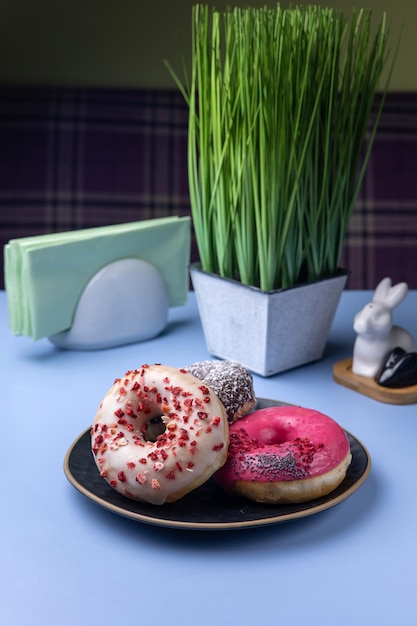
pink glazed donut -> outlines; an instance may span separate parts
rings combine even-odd
[[[213,391],[185,370],[161,365],[144,365],[136,370],[128,371],[121,379],[117,379],[100,404],[91,429],[91,443],[94,459],[102,477],[118,492],[130,498],[159,505],[168,502],[174,502],[206,481],[226,461],[229,438],[229,427],[224,407]],[[152,441],[148,434],[148,423],[159,417],[162,428]]]
[[[300,503],[326,495],[335,489],[344,479],[351,460],[349,441],[343,429],[331,418],[314,410],[292,406],[278,406],[259,410],[241,419],[230,426],[230,442],[227,461],[215,475],[215,480],[227,493],[241,495],[255,501],[267,504],[286,503]]]

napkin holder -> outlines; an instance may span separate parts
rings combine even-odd
[[[161,272],[149,262],[134,258],[118,259],[106,265],[91,278],[84,289],[77,304],[71,328],[68,330],[48,337],[49,341],[60,348],[74,350],[94,350],[108,348],[148,340],[160,334],[166,328],[169,306],[169,295],[167,286]]]

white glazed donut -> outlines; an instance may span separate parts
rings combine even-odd
[[[128,371],[121,379],[117,379],[100,404],[91,429],[91,442],[94,459],[102,477],[118,492],[130,498],[154,504],[162,504],[175,501],[205,482],[226,461],[229,439],[228,435],[229,427],[224,407],[213,391],[185,370],[161,365],[144,365],[136,370]],[[146,434],[148,422],[161,415],[164,431],[153,441],[148,440]]]

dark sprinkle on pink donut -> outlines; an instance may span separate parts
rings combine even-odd
[[[279,480],[286,481],[299,480],[309,476],[309,467],[313,460],[316,452],[320,445],[316,446],[308,439],[297,438],[287,444],[284,451],[281,445],[279,454],[275,453],[270,445],[263,444],[256,439],[251,439],[243,427],[230,433],[230,442],[228,456],[232,471],[238,479],[243,472],[249,472],[256,480],[272,481]],[[256,454],[252,453],[256,449]]]
[[[272,454],[261,454],[255,457],[251,456],[246,456],[242,463],[252,473],[269,481],[280,480],[291,480],[302,479],[306,477],[306,470],[298,464],[296,457],[289,450],[288,454],[282,457]]]

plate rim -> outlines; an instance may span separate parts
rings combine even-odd
[[[372,461],[367,447],[354,435],[349,431],[343,428],[344,432],[356,442],[363,450],[366,457],[366,466],[360,477],[347,489],[340,494],[320,504],[304,508],[298,511],[254,520],[244,520],[233,522],[197,522],[166,519],[160,516],[156,517],[124,509],[102,498],[83,485],[73,474],[70,468],[70,459],[77,445],[91,430],[91,424],[79,435],[74,440],[65,454],[63,467],[66,478],[75,489],[91,501],[105,509],[120,516],[150,525],[185,530],[232,530],[266,526],[291,521],[316,514],[334,507],[347,499],[361,487],[367,479],[371,471]],[[278,401],[258,397],[258,401],[265,401],[276,402]],[[310,503],[315,501],[311,499]],[[247,500],[253,504],[257,504]]]

